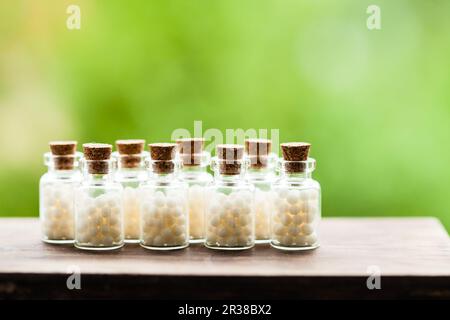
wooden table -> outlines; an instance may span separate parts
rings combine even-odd
[[[143,249],[136,245],[129,245],[115,252],[102,253],[81,251],[69,246],[58,246],[45,244],[40,241],[39,221],[33,218],[0,219],[0,298],[155,298],[159,299],[234,298],[265,299],[342,298],[450,298],[450,244],[448,235],[438,220],[433,218],[323,218],[321,230],[321,247],[314,251],[290,253],[276,250],[265,244],[248,251],[234,252],[221,252],[209,250],[197,244],[184,250],[168,252],[156,252]],[[69,290],[66,285],[69,268],[79,268],[81,275],[81,290]],[[367,285],[368,270],[380,270],[381,289],[368,290]]]

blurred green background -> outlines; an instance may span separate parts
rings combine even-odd
[[[113,143],[118,138],[144,138],[151,142],[169,140],[174,128],[193,129],[193,120],[203,120],[203,128],[255,128],[280,129],[280,141],[300,140],[312,142],[311,154],[319,161],[315,176],[323,186],[323,216],[438,216],[450,230],[450,1],[384,1],[254,0],[104,1],[19,0],[0,2],[0,216],[38,216],[38,179],[46,171],[41,158],[49,140],[72,139]],[[367,8],[371,3],[381,6],[382,29],[369,31],[366,26]],[[68,4],[78,4],[81,9],[81,30],[67,30]]]

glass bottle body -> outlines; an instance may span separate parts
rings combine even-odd
[[[284,250],[308,250],[317,248],[319,245],[318,234],[319,236],[319,225],[321,217],[321,191],[320,184],[311,178],[311,172],[303,172],[301,173],[282,173],[279,179],[274,183],[273,190],[273,200],[274,210],[272,216],[271,227],[272,233],[271,238],[271,245],[276,248]]]
[[[254,206],[255,214],[255,239],[256,243],[269,243],[271,236],[271,218],[273,210],[273,192],[272,187],[276,177],[271,171],[265,170],[257,169],[255,170],[250,170],[248,174],[248,180],[255,188],[255,202]]]
[[[113,181],[112,176],[109,172],[108,174],[87,174],[84,179],[83,183],[77,188],[75,195],[75,247],[88,250],[111,250],[121,248],[124,244],[123,215],[123,188],[121,184]]]
[[[205,246],[212,249],[229,250],[239,250],[252,248],[255,243],[254,202],[254,187],[239,175],[223,176],[219,175],[207,189],[207,202],[205,218],[206,230]]]
[[[205,235],[205,221],[206,199],[206,193],[207,187],[212,181],[212,176],[206,171],[206,167],[184,167],[180,177],[188,186],[188,197],[189,219],[189,225],[190,243],[200,243],[204,241]]]
[[[115,176],[115,181],[121,184],[123,188],[123,212],[124,234],[125,243],[139,243],[140,233],[140,200],[138,188],[140,184],[141,184],[147,180],[147,174],[143,169],[137,168],[131,169],[120,169]]]
[[[186,248],[189,244],[189,221],[187,192],[188,192],[187,184],[176,178],[174,174],[154,174],[152,178],[142,184],[139,188],[139,192],[141,208],[141,221],[140,244],[144,248],[156,250],[170,250]]]
[[[81,182],[81,174],[78,169],[70,170],[54,170],[49,167],[49,171],[42,176],[39,183],[40,187],[39,210],[40,216],[42,241],[50,243],[59,244],[73,243],[74,239],[74,192]]]

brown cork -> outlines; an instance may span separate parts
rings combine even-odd
[[[304,172],[306,167],[305,163],[299,161],[307,161],[309,152],[311,144],[304,142],[291,142],[289,143],[281,143],[281,147],[283,155],[283,159],[286,161],[293,161],[285,163],[285,168],[287,172]]]
[[[84,155],[87,160],[109,160],[112,152],[112,147],[110,144],[96,143],[85,143],[87,144],[83,144],[83,149]]]
[[[203,149],[205,140],[202,138],[186,138],[182,139],[177,139],[176,142],[178,146],[179,155],[182,162],[184,166],[196,166],[201,165]]]
[[[96,143],[87,143],[83,144],[83,148],[84,156],[87,161],[88,171],[91,174],[105,174],[109,173],[109,169],[110,162],[105,160],[109,160],[112,152],[112,147],[110,144]]]
[[[121,167],[126,168],[136,168],[140,166],[142,159],[141,153],[144,150],[145,140],[139,139],[131,139],[129,140],[117,140],[116,145],[118,152],[120,156],[120,163]]]
[[[250,168],[257,169],[263,168],[267,167],[268,163],[269,155],[271,151],[272,142],[268,139],[246,139],[245,142],[245,149],[248,157],[250,161]]]
[[[117,140],[116,142],[116,146],[119,153],[119,154],[124,155],[134,155],[141,154],[144,149],[145,141],[146,140],[140,139],[129,139],[127,140]]]
[[[216,153],[219,160],[219,173],[226,175],[237,175],[241,173],[242,165],[242,161],[244,153],[244,147],[240,145],[232,144],[222,144],[216,146]]]
[[[77,141],[50,141],[49,144],[51,152],[53,156],[53,160],[54,166],[56,170],[72,170],[74,166],[76,149],[77,145]]]
[[[150,154],[152,161],[152,168],[155,173],[172,173],[174,170],[175,164],[173,160],[175,159],[177,147],[177,144],[173,143],[152,143],[154,144],[149,144]]]
[[[74,155],[76,151],[77,143],[77,141],[50,141],[49,144],[52,154],[61,156],[66,155]]]

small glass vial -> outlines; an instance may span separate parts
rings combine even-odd
[[[177,145],[173,143],[155,143],[149,145],[151,158],[149,162],[152,169],[152,174],[149,180],[141,184],[140,188],[141,216],[141,224],[140,245],[146,249],[159,250],[170,250],[186,248],[189,244],[189,227],[188,204],[187,194],[188,190],[187,184],[180,180],[177,176],[180,164],[176,160],[176,151]]]
[[[81,181],[81,174],[78,168],[80,153],[76,152],[77,141],[55,141],[49,143],[51,151],[44,154],[44,163],[48,168],[48,172],[43,175],[40,180],[40,217],[42,233],[42,240],[47,243],[60,244],[73,243],[74,239],[74,191]]]
[[[203,151],[204,143],[204,138],[187,138],[177,140],[179,155],[179,159],[182,164],[182,168],[180,178],[188,184],[189,218],[189,225],[190,243],[199,243],[204,242],[204,233],[205,225],[204,223],[206,203],[206,186],[212,181],[212,177],[207,171],[207,167],[210,162],[210,157],[209,153]]]
[[[208,187],[207,196],[207,206],[205,218],[206,222],[206,231],[205,246],[212,249],[229,250],[239,250],[252,248],[255,243],[254,206],[254,188],[245,178],[245,174],[247,163],[243,158],[244,152],[244,148],[240,145],[226,144],[216,146],[216,152],[217,156],[212,160],[212,168],[214,171],[214,182]]]
[[[311,175],[315,167],[315,160],[308,157],[310,147],[310,143],[294,142],[292,143],[284,143],[281,145],[283,157],[279,162],[280,177],[274,185],[274,204],[275,210],[272,216],[272,236],[271,245],[277,249],[288,250],[308,250],[317,248],[319,246],[318,235],[318,229],[321,216],[321,192],[319,183],[312,179]]]
[[[114,182],[113,177],[113,171],[114,163],[111,159],[112,146],[108,144],[93,143],[83,144],[84,157],[82,160],[82,165],[84,173],[84,178],[82,183],[76,191],[75,198],[75,220],[76,224],[75,233],[75,246],[80,249],[91,250],[111,250],[121,248],[124,244],[123,221],[123,206],[122,195],[123,189],[120,183]]]
[[[274,165],[275,155],[271,153],[271,141],[267,139],[247,139],[245,142],[245,149],[247,158],[250,165],[247,174],[247,178],[251,184],[255,187],[255,239],[256,243],[270,243],[271,231],[270,225],[273,208],[273,199],[272,186],[276,178],[274,171]]]
[[[115,173],[115,181],[120,183],[123,187],[123,211],[124,233],[125,243],[139,243],[140,231],[140,209],[138,189],[139,185],[147,179],[147,174],[144,167],[144,161],[148,154],[144,150],[145,140],[117,140],[116,143],[117,152],[112,153],[118,167]]]

